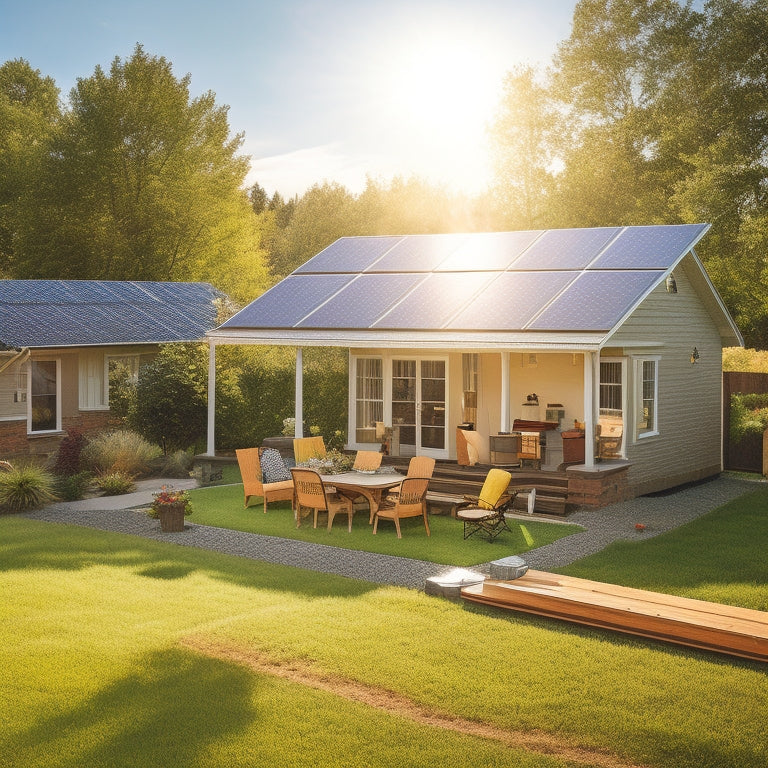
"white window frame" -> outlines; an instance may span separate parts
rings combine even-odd
[[[659,435],[659,372],[661,356],[655,355],[633,357],[634,398],[633,419],[635,440],[638,441]],[[644,363],[654,363],[653,392],[653,423],[641,431],[640,425],[643,420],[642,415],[644,411]]]
[[[62,431],[62,391],[61,358],[47,357],[36,357],[29,360],[28,364],[27,389],[27,433],[30,435],[38,435],[53,434]],[[56,425],[54,429],[46,430],[32,430],[33,397],[32,396],[32,364],[40,362],[54,362],[56,366]]]
[[[357,437],[357,407],[359,399],[357,389],[357,368],[359,361],[368,360],[378,360],[381,366],[382,402],[382,419],[386,424],[386,370],[384,358],[380,355],[356,355],[351,358],[355,365],[350,365],[349,410],[348,444],[355,448],[368,447],[377,443],[375,436],[373,442],[358,442]],[[366,400],[374,401],[367,397]]]
[[[621,391],[621,406],[623,425],[620,453],[621,457],[626,455],[626,444],[628,428],[628,421],[629,417],[627,403],[628,392],[627,379],[627,359],[624,357],[601,357],[598,363],[618,363],[621,367],[621,379],[620,383]],[[602,409],[598,404],[598,424],[600,421]],[[598,385],[602,388],[602,378]]]

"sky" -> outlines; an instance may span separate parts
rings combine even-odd
[[[368,177],[386,182],[395,176],[415,176],[473,194],[485,188],[491,179],[488,128],[499,105],[504,75],[520,64],[548,65],[559,42],[569,37],[575,0],[322,0],[207,0],[130,0],[0,0],[0,62],[20,58],[56,81],[64,101],[78,78],[90,77],[98,64],[107,71],[114,58],[128,59],[139,42],[149,54],[166,57],[178,78],[190,74],[192,97],[213,90],[218,105],[228,105],[231,132],[244,134],[243,152],[252,158],[247,184],[257,182],[271,194],[276,191],[286,198],[303,194],[313,183],[338,182],[353,192],[361,191]]]

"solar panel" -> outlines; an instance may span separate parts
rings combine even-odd
[[[433,329],[442,327],[445,322],[486,283],[493,277],[494,273],[481,273],[460,274],[450,273],[432,273],[388,313],[372,326],[376,328],[411,329]]]
[[[554,270],[580,270],[585,268],[616,235],[621,228],[598,228],[551,230],[547,231],[511,265],[513,269]]]
[[[424,275],[417,273],[409,274],[363,274],[351,282],[339,292],[300,323],[300,327],[323,328],[368,328],[420,281],[424,279]]]
[[[405,237],[375,264],[370,268],[374,271],[403,272],[428,272],[433,270],[453,252],[466,240],[467,236],[459,234],[442,234],[440,235],[413,235]]]
[[[439,266],[439,271],[460,271],[465,270],[476,271],[480,270],[497,271],[506,269],[527,248],[541,235],[541,231],[521,231],[514,232],[480,233],[468,235],[458,249],[453,252],[450,257]]]
[[[579,272],[503,272],[480,293],[470,304],[451,320],[447,327],[458,330],[522,330],[540,308],[549,302],[570,283],[578,277]]]
[[[318,273],[355,273],[364,271],[396,244],[403,239],[400,235],[376,237],[347,237],[341,238],[330,245],[296,270],[296,274],[313,272]]]
[[[607,330],[613,327],[642,295],[657,281],[662,273],[658,271],[600,271],[584,272],[528,326],[528,330]]]
[[[292,327],[353,279],[353,275],[294,275],[289,276],[247,306],[223,324],[223,328],[277,328]]]
[[[709,225],[703,224],[675,225],[639,226],[626,228],[595,262],[590,265],[590,269],[667,269],[681,256],[691,249],[704,233]]]

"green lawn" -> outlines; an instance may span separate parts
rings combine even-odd
[[[290,502],[270,503],[266,515],[259,500],[246,509],[243,505],[243,487],[239,484],[198,489],[191,492],[194,513],[190,522],[359,550],[411,558],[457,566],[470,566],[525,552],[581,530],[578,526],[556,523],[546,523],[528,520],[509,520],[510,532],[504,532],[492,543],[476,535],[464,541],[462,522],[448,516],[430,515],[431,536],[427,537],[421,517],[401,520],[402,538],[397,540],[394,524],[389,521],[381,521],[375,536],[369,523],[367,507],[356,513],[351,534],[347,530],[347,516],[336,516],[332,531],[328,532],[325,518],[313,529],[311,520],[304,520],[300,528],[296,529]]]
[[[764,768],[768,760],[764,723],[768,707],[768,666],[527,616],[462,605],[403,588],[387,587],[127,536],[6,516],[0,518],[0,713],[0,764],[5,768],[105,768],[303,766],[507,766],[540,767],[645,765],[662,768]],[[699,547],[712,534],[728,540],[733,530],[755,522],[754,511],[766,507],[766,496],[736,501],[687,527],[692,545],[680,549],[671,584],[700,581],[702,576],[685,577],[697,559],[715,557],[722,541]],[[667,535],[623,549],[615,573],[655,546],[662,546]],[[726,594],[740,589],[725,566],[704,576]],[[749,561],[764,551],[764,527],[747,538],[742,554]],[[766,595],[766,579],[758,574],[756,589]],[[466,733],[479,723],[485,729],[481,735]]]
[[[768,611],[768,556],[765,549],[768,539],[768,489],[761,485],[757,490],[682,527],[640,543],[617,542],[596,554],[560,570],[570,575],[704,600]]]

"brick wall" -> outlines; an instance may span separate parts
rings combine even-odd
[[[568,502],[574,504],[593,507],[602,507],[629,499],[628,476],[628,466],[624,465],[604,470],[598,466],[595,471],[591,472],[567,470],[568,478]]]
[[[74,428],[86,435],[121,426],[120,421],[108,411],[78,411],[73,416],[63,417],[62,421],[63,431],[58,433],[30,437],[27,433],[27,420],[0,422],[0,459],[16,458],[26,456],[45,457],[55,455],[67,429]]]

